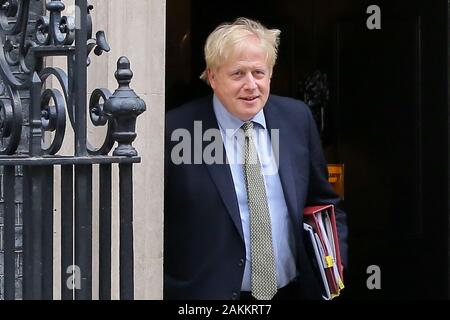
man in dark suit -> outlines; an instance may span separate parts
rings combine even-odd
[[[182,106],[168,113],[166,119],[166,150],[164,248],[164,298],[170,299],[321,299],[321,289],[305,247],[303,224],[303,208],[307,205],[335,204],[342,259],[346,261],[346,246],[347,230],[344,212],[338,208],[339,199],[327,181],[327,170],[319,136],[309,108],[300,101],[270,94],[270,81],[277,54],[280,30],[270,30],[259,23],[245,18],[239,18],[234,23],[220,25],[208,37],[205,47],[206,70],[201,76],[213,89],[214,95]]]

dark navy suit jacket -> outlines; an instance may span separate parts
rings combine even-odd
[[[181,141],[171,141],[171,134],[177,129],[184,129],[191,133],[194,146],[194,131],[204,131],[211,128],[219,128],[213,109],[211,96],[182,106],[168,113],[166,117],[166,129],[164,251],[164,299],[239,299],[246,253],[237,199],[229,166],[225,164],[174,164],[171,160],[172,148]],[[327,169],[318,132],[309,109],[303,102],[289,98],[271,95],[263,108],[268,129],[279,129],[279,173],[288,209],[296,234],[297,261],[299,289],[298,298],[313,299],[320,299],[320,291],[318,282],[305,249],[303,230],[303,208],[308,205],[331,204],[336,205],[336,214],[342,257],[345,265],[347,249],[347,230],[344,212],[338,208],[339,198],[333,191],[327,180]],[[194,161],[194,148],[190,156]],[[204,142],[203,147],[211,143]],[[195,121],[198,127],[194,130]]]

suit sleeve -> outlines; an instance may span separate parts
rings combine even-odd
[[[345,212],[341,209],[341,201],[339,197],[334,191],[331,185],[328,181],[328,173],[327,164],[323,152],[320,137],[315,122],[309,109],[307,110],[309,129],[310,170],[308,193],[306,201],[306,206],[315,205],[320,205],[333,204],[335,208],[336,223],[338,231],[340,248],[342,261],[345,267],[347,267],[348,258],[347,257],[348,246],[347,245],[348,231]]]

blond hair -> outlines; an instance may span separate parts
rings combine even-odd
[[[205,44],[204,49],[206,68],[201,75],[200,78],[209,84],[207,73],[208,69],[215,69],[219,67],[221,63],[238,50],[242,50],[245,45],[248,38],[255,37],[259,40],[260,46],[266,53],[266,60],[271,73],[276,62],[278,50],[280,30],[276,29],[268,29],[260,23],[247,18],[239,17],[232,23],[225,23],[218,26],[208,37]]]

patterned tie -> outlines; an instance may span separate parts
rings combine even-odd
[[[250,120],[242,125],[245,134],[244,155],[244,174],[245,178],[250,216],[250,227],[251,249],[252,260],[251,263],[251,284],[253,297],[260,300],[270,300],[277,293],[277,281],[275,263],[272,241],[271,223],[264,181],[258,156],[253,139],[253,124]]]

